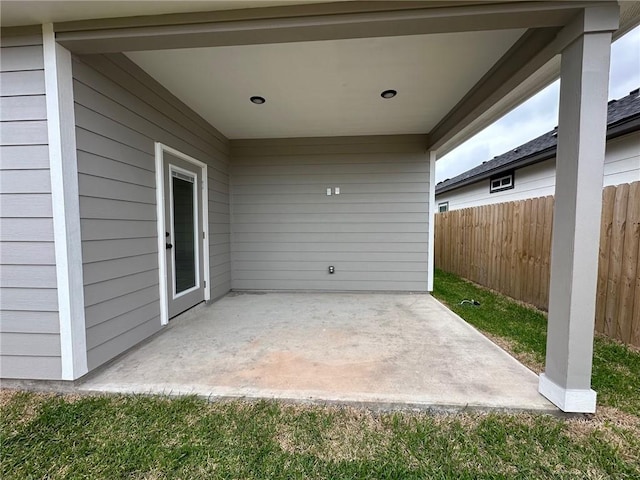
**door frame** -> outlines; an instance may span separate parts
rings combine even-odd
[[[201,280],[205,282],[204,287],[204,301],[210,301],[210,276],[208,202],[208,189],[207,164],[200,161],[160,142],[155,142],[156,197],[159,278],[160,312],[161,325],[167,325],[169,320],[168,306],[167,283],[166,243],[165,234],[166,230],[164,209],[165,203],[164,174],[164,153],[166,152],[199,168],[201,172],[202,204],[202,220],[204,233],[202,255],[204,274]]]

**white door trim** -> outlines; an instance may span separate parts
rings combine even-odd
[[[210,300],[210,274],[209,267],[210,263],[209,252],[208,189],[207,164],[159,142],[155,142],[156,195],[156,202],[158,249],[159,277],[160,309],[161,325],[167,325],[169,320],[167,286],[167,272],[165,238],[166,229],[164,208],[165,202],[164,179],[164,151],[194,165],[201,169],[203,232],[204,230],[203,249],[202,253],[204,270],[203,279],[206,283],[204,289],[204,301]]]

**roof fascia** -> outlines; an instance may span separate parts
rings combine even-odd
[[[476,84],[469,92],[432,130],[429,134],[431,141],[430,150],[440,151],[450,151],[467,138],[461,138],[461,134],[486,111],[513,91],[549,62],[568,45],[585,32],[604,31],[615,31],[618,26],[619,7],[617,3],[608,1],[593,3],[582,9],[563,29],[530,29]]]
[[[288,18],[321,15],[328,15],[373,12],[412,10],[422,8],[440,8],[450,6],[454,2],[448,1],[370,1],[344,1],[328,3],[300,4],[296,5],[263,7],[222,10],[123,17],[57,22],[54,26],[57,32],[65,32],[76,31],[175,25],[183,25],[265,19]],[[488,3],[492,0],[458,1],[459,5],[474,5]]]
[[[631,116],[623,119],[610,125],[607,132],[607,140],[609,140],[640,130],[640,112]]]
[[[39,34],[42,35],[42,25],[29,25],[25,26],[5,27],[0,28],[0,38],[6,38],[17,37],[27,35]]]
[[[202,14],[182,14],[177,21],[186,22],[185,15],[199,15],[199,23],[169,24],[171,16],[159,16],[155,25],[151,19],[145,19],[145,26],[129,26],[131,19],[123,19],[120,27],[115,19],[108,19],[110,28],[101,28],[107,20],[96,20],[78,25],[56,24],[58,42],[75,53],[84,54],[186,48],[344,39],[508,29],[561,27],[573,18],[585,2],[517,2],[490,4],[440,4],[410,8],[404,2],[401,9],[378,11],[353,11],[346,13],[336,13],[336,9],[345,8],[338,3],[290,7],[280,7],[276,10],[256,9],[228,12],[215,12],[215,21],[204,22]],[[386,2],[388,10],[394,7]],[[359,5],[349,5],[354,10]],[[367,7],[367,2],[360,9]]]

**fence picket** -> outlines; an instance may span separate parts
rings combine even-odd
[[[535,199],[536,206],[535,229],[534,264],[533,290],[532,303],[537,307],[539,307],[543,304],[540,296],[541,289],[542,249],[544,229],[543,230],[544,220],[544,198],[543,197]]]
[[[622,269],[622,250],[623,248],[626,224],[625,220],[628,202],[629,184],[622,184],[616,190],[613,217],[611,244],[611,249],[609,261],[609,272],[607,282],[607,300],[605,310],[605,326],[604,331],[605,335],[616,338],[617,328],[616,316],[617,312],[620,280]]]
[[[543,309],[547,309],[549,294],[550,265],[554,196],[482,206],[437,214],[436,225],[436,265],[445,271],[449,271]],[[640,348],[640,182],[604,188],[601,223],[598,277],[597,285],[595,330]]]
[[[542,251],[542,264],[543,264],[541,276],[541,296],[542,300],[540,308],[547,309],[549,298],[550,270],[551,246],[551,235],[553,223],[553,218],[554,196],[547,196],[545,199],[545,208],[544,219]]]
[[[598,278],[596,302],[596,331],[604,334],[605,328],[604,322],[607,297],[607,284],[609,268],[609,263],[612,227],[613,223],[613,209],[615,202],[616,186],[609,186],[604,189],[603,194],[603,198],[602,215],[600,237],[599,260]]]
[[[638,243],[640,235],[640,192],[640,181],[629,186],[628,200],[625,223],[625,234],[621,257],[622,269],[620,280],[616,327],[616,337],[622,341],[628,343],[631,337],[631,329],[634,304],[634,290],[637,277],[640,273],[637,269],[638,259]]]

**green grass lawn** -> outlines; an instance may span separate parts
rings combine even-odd
[[[543,370],[545,356],[547,319],[544,313],[536,309],[515,302],[507,297],[493,293],[451,274],[436,270],[433,295],[468,322],[493,339],[537,373]],[[598,395],[598,405],[613,407],[640,417],[640,353],[609,339],[600,336],[595,338],[592,384]],[[459,305],[462,299],[473,299],[480,302],[480,307],[467,304]]]
[[[29,393],[2,392],[0,477],[4,479],[48,478],[98,478],[269,479],[273,478],[374,479],[443,479],[640,478],[638,423],[621,422],[610,419],[596,421],[583,419],[563,420],[548,416],[470,413],[450,415],[434,415],[409,413],[379,414],[348,408],[309,406],[290,406],[264,401],[253,403],[210,403],[194,398],[173,399],[135,396],[107,397],[66,397]]]
[[[270,401],[209,403],[193,397],[89,396],[45,394],[0,390],[0,479],[60,478],[151,479],[177,478],[196,479],[503,479],[636,479],[640,478],[640,415],[638,409],[638,353],[599,338],[596,344],[594,386],[599,392],[600,412],[594,416],[565,419],[542,415],[468,412],[455,414],[399,413],[374,413],[364,409],[293,405]],[[544,357],[545,316],[452,276],[437,271],[435,296],[452,306],[455,311],[534,367],[542,365]],[[462,298],[472,298],[482,302],[478,308],[457,305]]]

